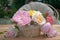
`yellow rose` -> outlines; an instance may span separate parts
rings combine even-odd
[[[30,12],[30,16],[32,16],[34,13],[34,11],[32,10],[28,11]]]

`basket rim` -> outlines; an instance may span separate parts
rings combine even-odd
[[[52,5],[44,3],[47,5],[54,11],[57,21],[59,18],[59,13]]]

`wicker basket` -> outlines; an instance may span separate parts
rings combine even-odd
[[[37,2],[32,2],[28,4],[26,4],[19,9],[20,10],[27,10],[25,11],[32,10],[37,10],[43,12],[41,13],[45,13],[46,10],[48,10],[51,12],[49,13],[50,15],[55,17],[54,21],[58,20],[59,16],[57,10],[52,6],[48,4]],[[34,26],[31,25],[29,26],[24,27],[21,31],[24,36],[27,37],[33,37],[41,35],[40,34],[40,26],[38,25],[32,25]],[[44,8],[41,8],[42,7]],[[46,9],[46,8],[47,8],[48,9]],[[53,10],[52,11],[52,9],[53,9]],[[55,15],[54,16],[54,14],[55,14]]]
[[[40,26],[36,25],[31,26],[33,25],[25,27],[21,30],[20,31],[22,32],[23,36],[28,37],[35,37],[40,35]]]
[[[49,15],[53,17],[54,21],[54,24],[56,24],[56,20],[60,19],[59,18],[59,14],[57,10],[52,6],[49,4],[38,2],[31,2],[29,3],[24,5],[18,10],[24,10],[28,11],[29,10],[33,10],[40,11],[42,13],[46,13],[44,12],[49,11]]]

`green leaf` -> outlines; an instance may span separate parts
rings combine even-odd
[[[46,14],[42,14],[44,18],[46,18]]]

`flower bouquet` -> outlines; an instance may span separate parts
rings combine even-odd
[[[9,31],[6,33],[7,37],[16,37],[17,35],[16,35],[17,33],[15,34],[15,32],[18,32],[18,31],[23,34],[24,37],[25,36],[25,37],[35,37],[35,36],[39,36],[42,31],[44,34],[47,34],[48,37],[53,37],[56,36],[56,31],[55,30],[53,30],[53,28],[51,27],[53,23],[53,20],[51,16],[47,15],[48,13],[46,13],[47,16],[46,16],[46,18],[44,18],[43,14],[40,11],[30,10],[30,11],[19,10],[13,15],[12,20],[17,23],[16,24],[18,28],[17,29],[20,29],[18,31],[15,31],[15,32],[12,30],[12,31]],[[10,34],[11,33],[11,35],[7,35],[7,34]],[[52,22],[51,22],[52,21]],[[14,34],[15,34],[15,35]]]

